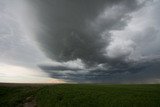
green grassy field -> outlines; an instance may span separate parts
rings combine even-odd
[[[160,107],[160,85],[112,85],[92,84],[61,84],[57,85],[16,85],[12,86],[8,85],[1,85],[0,88],[0,107],[27,107],[24,105],[28,102],[30,102],[38,107]]]

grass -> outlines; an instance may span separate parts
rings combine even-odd
[[[19,105],[20,107],[24,103],[26,98],[30,96],[33,96],[36,101],[38,107],[160,107],[160,85],[157,84],[153,85],[113,85],[93,84],[60,84],[58,85],[52,85],[24,86],[16,86],[12,87],[8,86],[0,86],[0,107],[13,107]]]

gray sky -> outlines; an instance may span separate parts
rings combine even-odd
[[[160,60],[160,15],[158,14],[160,7],[160,0],[86,0],[33,0],[17,0],[13,1],[9,0],[0,0],[0,59],[2,64],[18,66],[37,71],[40,76],[47,78],[56,78],[71,82],[94,82],[117,83],[160,83],[160,78],[159,68]]]
[[[55,79],[49,78],[47,73],[41,71],[37,66],[38,63],[49,61],[49,60],[40,49],[39,49],[35,40],[33,40],[31,33],[27,28],[26,17],[29,17],[27,11],[28,6],[27,5],[25,1],[21,0],[13,0],[15,1],[7,0],[0,0],[0,82],[55,82],[62,82]]]

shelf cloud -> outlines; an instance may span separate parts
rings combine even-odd
[[[156,14],[160,4],[158,1],[132,0],[101,0],[97,1],[91,0],[86,1],[80,0],[74,1],[70,0],[68,1],[64,0],[60,1],[54,0],[55,1],[48,0],[46,1],[39,0],[32,2],[40,25],[39,28],[36,28],[37,34],[36,38],[40,42],[41,48],[46,54],[50,58],[55,61],[62,63],[75,60],[80,59],[84,65],[83,69],[74,68],[70,68],[65,65],[55,67],[55,65],[49,65],[47,70],[47,65],[39,67],[45,71],[49,72],[52,77],[63,78],[70,80],[81,82],[89,81],[92,82],[119,82],[127,80],[131,82],[138,81],[144,82],[148,78],[152,78],[151,72],[152,70],[153,75],[158,73],[159,68],[153,60],[159,58],[160,50],[158,46],[160,42],[159,33],[159,22],[158,15]],[[124,77],[124,80],[119,78]],[[150,65],[150,69],[148,66],[145,65]],[[157,75],[156,78],[160,78]],[[159,60],[156,62],[159,63]],[[144,77],[144,73],[146,72]],[[143,74],[143,78],[141,77]]]

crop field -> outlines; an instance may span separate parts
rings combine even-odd
[[[95,84],[56,84],[58,85],[49,84],[43,85],[45,84],[30,84],[32,85],[26,84],[1,84],[0,87],[0,107],[160,107],[160,85],[156,84],[152,85],[120,85],[115,85]]]

